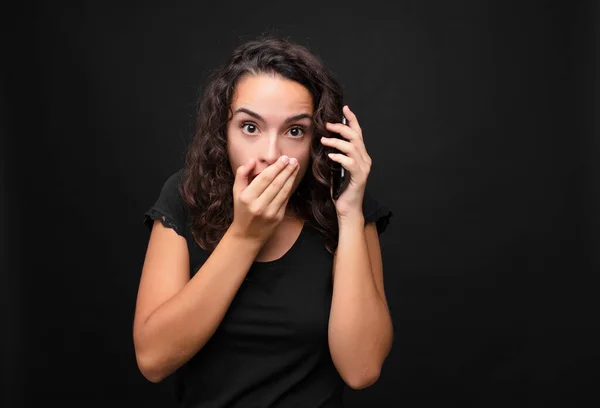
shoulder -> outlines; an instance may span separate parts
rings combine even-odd
[[[363,213],[365,220],[365,224],[374,222],[377,228],[378,234],[382,234],[387,228],[391,221],[393,214],[389,207],[378,198],[371,192],[368,190],[364,192],[363,203]]]
[[[162,190],[167,192],[179,194],[179,187],[182,181],[183,175],[183,168],[180,168],[169,176],[164,182],[163,187],[162,185]]]
[[[188,217],[185,203],[181,194],[180,190],[183,174],[183,167],[172,173],[163,181],[155,201],[144,214],[144,224],[151,230],[153,221],[157,220],[161,221],[164,226],[174,229],[180,235],[184,236],[187,224]]]

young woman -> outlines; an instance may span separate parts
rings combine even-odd
[[[145,214],[144,221],[151,231],[139,286],[134,322],[133,336],[138,367],[146,378],[154,383],[176,373],[180,407],[341,407],[344,383],[357,390],[375,383],[392,343],[392,324],[384,291],[381,253],[378,238],[388,225],[392,213],[365,191],[372,160],[366,150],[358,119],[348,106],[342,106],[342,89],[318,58],[302,46],[282,39],[264,38],[239,46],[226,64],[214,73],[199,106],[196,133],[187,151],[185,165],[166,180],[155,204]],[[350,181],[336,201],[332,197],[332,164],[339,163],[350,173]],[[348,119],[347,125],[341,123],[342,114]]]

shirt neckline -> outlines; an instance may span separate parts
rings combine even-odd
[[[274,260],[268,261],[253,261],[253,266],[264,267],[271,267],[277,265],[286,261],[296,250],[301,244],[304,238],[308,222],[304,221],[302,227],[298,236],[290,248],[280,257]]]

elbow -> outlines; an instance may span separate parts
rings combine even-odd
[[[154,375],[150,373],[146,373],[142,372],[142,375],[149,381],[153,383],[157,383],[161,382],[164,378],[164,377],[156,375]]]
[[[376,383],[380,376],[380,370],[372,370],[367,373],[361,375],[349,376],[344,379],[345,383],[354,390],[361,390],[369,387]]]
[[[166,377],[165,373],[160,368],[149,356],[143,355],[140,353],[136,353],[136,357],[138,368],[143,376],[149,381],[153,383],[158,383],[165,379]]]
[[[150,347],[143,335],[138,331],[134,331],[133,338],[134,351],[138,368],[143,377],[153,383],[159,383],[168,376],[164,371],[164,366],[160,363],[160,359],[155,348]]]
[[[166,377],[158,373],[151,371],[144,371],[140,370],[143,376],[149,381],[153,383],[159,383]]]

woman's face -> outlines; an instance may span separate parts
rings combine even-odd
[[[228,153],[233,172],[253,158],[257,161],[251,173],[250,181],[282,155],[297,159],[300,167],[293,187],[294,191],[306,172],[309,164],[312,133],[313,102],[311,94],[303,85],[283,77],[275,75],[259,74],[261,75],[246,75],[238,81],[232,100],[231,109],[233,113],[227,127],[227,143]]]

